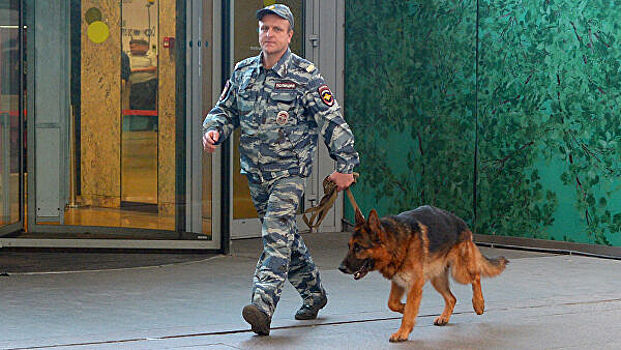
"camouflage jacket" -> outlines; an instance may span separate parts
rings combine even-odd
[[[261,55],[245,59],[237,64],[233,73],[214,108],[207,115],[203,123],[203,133],[216,129],[220,134],[219,144],[225,140],[237,126],[241,128],[240,149],[241,172],[247,174],[251,180],[258,181],[269,180],[289,175],[309,176],[312,169],[312,160],[316,150],[318,135],[322,136],[331,156],[337,163],[336,171],[343,173],[352,173],[355,166],[359,165],[359,157],[354,148],[353,134],[341,113],[340,107],[318,71],[313,64],[288,50],[272,69],[263,69]]]

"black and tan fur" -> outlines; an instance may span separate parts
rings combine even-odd
[[[406,341],[414,326],[420,303],[424,284],[429,280],[445,301],[445,308],[441,315],[435,319],[434,324],[440,326],[446,325],[451,317],[456,300],[449,287],[449,271],[454,280],[462,284],[472,284],[473,296],[472,301],[475,312],[480,315],[484,312],[484,302],[480,281],[481,277],[492,277],[501,273],[508,262],[504,257],[489,259],[482,255],[473,242],[472,233],[463,220],[451,213],[431,206],[424,206],[393,216],[379,218],[376,210],[371,210],[367,221],[357,209],[355,229],[349,243],[349,251],[339,268],[343,273],[354,274],[355,280],[365,276],[368,271],[377,270],[386,278],[391,280],[391,289],[388,302],[389,309],[403,314],[401,326],[390,338],[391,342]],[[407,293],[406,302],[402,302],[403,295]]]

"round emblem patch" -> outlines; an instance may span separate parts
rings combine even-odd
[[[277,124],[281,125],[285,125],[287,123],[289,115],[288,112],[284,111],[279,111],[281,112],[278,112],[276,119]]]
[[[334,103],[334,99],[330,90],[326,84],[319,86],[318,91],[320,95],[321,99],[327,106],[331,107]]]

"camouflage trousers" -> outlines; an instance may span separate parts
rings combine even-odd
[[[262,224],[262,231],[263,251],[257,264],[253,280],[251,302],[271,317],[279,300],[286,278],[293,285],[307,305],[313,305],[325,292],[322,288],[318,269],[314,263],[304,242],[297,229],[296,215],[304,190],[304,178],[292,176],[258,183],[249,180],[250,193]]]

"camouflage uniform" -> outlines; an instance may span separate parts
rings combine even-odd
[[[287,277],[301,295],[306,305],[311,305],[324,293],[318,271],[297,229],[295,218],[304,189],[304,178],[311,174],[313,156],[316,151],[318,135],[322,136],[331,156],[337,163],[336,170],[341,173],[352,173],[359,162],[358,155],[354,149],[353,135],[329,89],[313,64],[288,50],[272,69],[263,68],[261,55],[249,58],[238,63],[218,102],[205,118],[202,131],[217,130],[220,135],[219,142],[225,140],[237,126],[241,128],[240,151],[241,172],[247,176],[252,198],[262,223],[262,233],[264,249],[255,272],[252,302],[270,317],[273,313]]]

